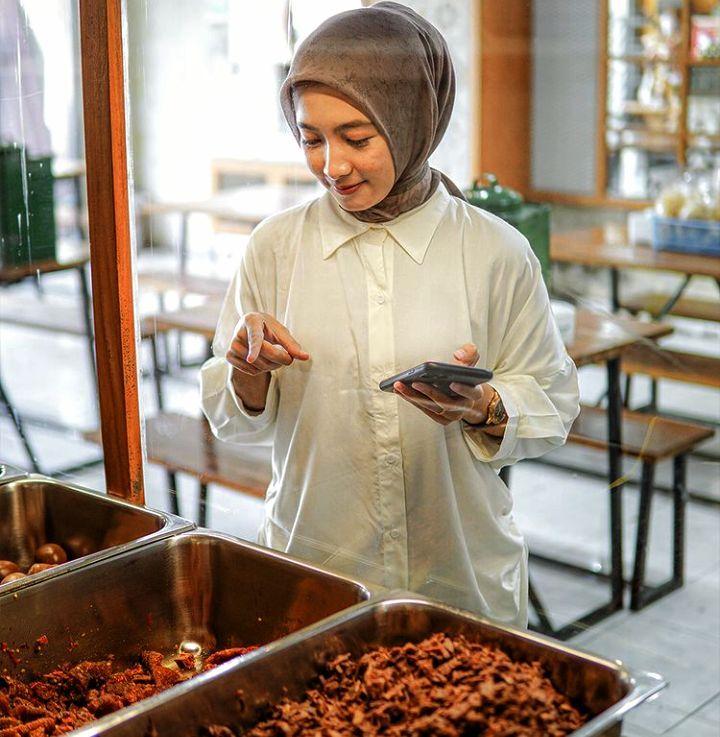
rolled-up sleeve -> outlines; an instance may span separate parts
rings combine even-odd
[[[510,297],[513,303],[507,313],[509,319],[506,327],[494,326],[500,343],[491,384],[500,395],[509,417],[503,438],[492,437],[479,428],[463,424],[463,432],[468,446],[475,457],[498,468],[511,464],[521,459],[536,457],[564,444],[572,424],[579,412],[579,393],[576,367],[566,351],[550,308],[549,300],[537,260],[528,249],[519,277]]]
[[[254,413],[248,410],[236,394],[231,383],[232,369],[225,357],[244,313],[255,311],[266,312],[270,311],[261,298],[262,291],[252,259],[252,251],[249,244],[244,259],[225,296],[212,346],[213,357],[207,360],[201,370],[201,405],[215,436],[224,441],[242,444],[272,444],[279,393],[277,377],[272,373],[265,406],[261,413]]]

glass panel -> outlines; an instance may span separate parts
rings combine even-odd
[[[430,161],[466,190],[491,151],[507,159],[499,184],[470,192],[471,205],[451,201],[459,217],[402,236],[402,221],[385,251],[389,219],[356,216],[323,170],[313,165],[313,145],[333,153],[310,119],[304,148],[298,147],[279,105],[279,90],[301,42],[321,21],[361,2],[127,0],[128,76],[142,382],[148,504],[368,582],[397,584],[496,617],[498,599],[532,595],[530,623],[557,636],[588,629],[585,639],[610,658],[619,657],[693,685],[672,718],[687,719],[713,697],[704,670],[683,658],[667,657],[667,642],[703,640],[715,625],[705,601],[716,593],[716,570],[696,587],[691,583],[654,603],[653,614],[605,615],[628,605],[625,580],[634,571],[637,538],[653,584],[678,571],[680,533],[687,531],[687,575],[702,575],[718,544],[716,467],[678,444],[677,414],[687,415],[695,451],[716,454],[717,444],[703,428],[720,420],[710,358],[718,361],[717,261],[665,250],[655,233],[680,234],[681,248],[716,231],[713,218],[656,231],[655,195],[681,175],[710,134],[694,102],[687,106],[692,138],[684,141],[684,55],[678,52],[688,3],[543,0],[535,3],[450,0],[409,3],[442,30],[457,71],[457,97],[449,131]],[[479,344],[479,365],[496,371],[497,396],[514,404],[515,425],[505,446],[455,420],[447,424],[379,390],[378,380],[431,358],[449,360],[468,335]],[[265,343],[294,349],[281,328],[286,328],[311,355],[272,369],[275,384],[253,383],[234,369],[246,355],[248,313],[263,313]],[[314,73],[337,73],[346,52],[362,47],[363,37],[351,32]],[[636,509],[653,483],[653,515],[647,557]],[[524,360],[540,345],[560,361],[546,374]],[[563,341],[577,363],[583,413],[575,424],[574,374],[558,341]],[[653,470],[636,459],[661,440],[673,445]],[[658,722],[657,732],[672,730],[662,700],[639,715]],[[402,129],[412,141],[421,136],[421,105]],[[525,589],[522,533],[529,547],[532,589]],[[506,590],[500,593],[492,581],[507,554]],[[378,76],[387,57],[368,58],[367,69]],[[647,361],[630,374],[617,373],[633,358]],[[499,528],[506,545],[499,554],[489,541]],[[483,231],[464,242],[465,229],[480,221]],[[672,513],[688,504],[687,529]],[[604,10],[609,12],[609,38],[600,37]],[[687,86],[693,98],[702,95],[694,75]],[[525,202],[501,185],[513,180]],[[624,400],[638,413],[621,420]],[[687,611],[700,611],[688,635]],[[321,220],[320,202],[338,219]],[[325,111],[349,100],[333,95]],[[563,399],[550,386],[565,379]],[[355,115],[367,111],[349,95]],[[654,384],[651,371],[668,372]]]
[[[85,437],[98,426],[96,377],[93,357],[83,149],[77,0],[2,0],[0,18],[0,274],[0,461],[102,488],[104,484],[101,447]]]

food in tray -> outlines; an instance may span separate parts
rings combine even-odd
[[[7,560],[0,560],[0,581],[8,575],[20,571],[20,568],[17,563]]]
[[[438,632],[417,644],[375,648],[358,657],[345,653],[328,662],[311,688],[298,700],[286,698],[274,707],[263,721],[241,734],[245,737],[293,737],[308,734],[350,734],[400,736],[410,734],[445,735],[449,737],[473,734],[562,737],[581,727],[589,717],[555,688],[539,662],[515,662],[499,647],[469,641],[461,635],[451,637]],[[230,736],[234,734],[227,726],[209,725],[203,733]]]
[[[18,563],[8,560],[0,560],[0,586],[6,583],[10,583],[15,580],[47,570],[67,561],[68,559],[68,553],[60,545],[53,543],[45,543],[36,548],[34,556],[35,562],[24,570]],[[19,576],[15,574],[22,574]]]
[[[0,736],[5,737],[44,737],[63,734],[124,707],[151,696],[194,676],[199,672],[209,670],[235,657],[241,656],[257,648],[252,647],[232,648],[213,652],[202,660],[196,653],[184,652],[165,658],[161,653],[153,651],[144,652],[135,664],[123,668],[111,657],[102,661],[86,661],[75,664],[67,664],[28,683],[6,673],[0,674]]]
[[[66,562],[68,558],[67,554],[61,546],[53,543],[46,543],[37,548],[35,552],[35,559],[37,563],[52,564],[58,564]]]

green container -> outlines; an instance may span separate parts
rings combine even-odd
[[[17,146],[0,147],[0,265],[5,266],[16,266],[56,258],[56,232],[54,210],[54,195],[51,157],[28,158],[25,148]]]
[[[543,276],[549,290],[551,283],[550,238],[550,208],[547,204],[526,203],[518,192],[500,185],[493,174],[484,174],[488,184],[482,187],[477,180],[466,194],[470,203],[487,210],[500,217],[521,232],[528,240],[541,265]]]

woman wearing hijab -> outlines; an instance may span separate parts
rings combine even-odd
[[[282,109],[311,169],[327,191],[316,200],[271,217],[256,228],[226,298],[214,342],[214,356],[202,367],[202,406],[218,438],[234,443],[272,443],[272,481],[267,492],[259,542],[370,583],[419,592],[504,622],[527,625],[527,550],[513,519],[511,494],[496,474],[501,467],[562,445],[578,409],[577,376],[552,319],[539,265],[524,237],[499,219],[468,204],[454,184],[427,164],[448,125],[454,98],[454,74],[446,42],[435,28],[404,5],[383,2],[329,18],[299,48],[281,92]],[[493,381],[474,387],[452,385],[459,398],[451,399],[425,384],[396,385],[394,394],[378,390],[380,380],[429,359],[492,369]]]

